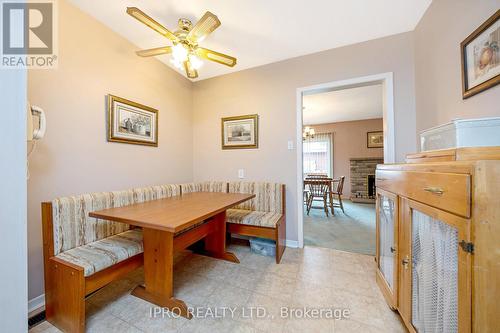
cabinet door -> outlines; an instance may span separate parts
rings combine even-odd
[[[400,278],[399,311],[409,330],[421,333],[434,332],[456,332],[463,333],[471,331],[471,254],[467,246],[470,241],[470,221],[440,210],[405,198],[401,198],[400,237]]]
[[[397,243],[398,231],[398,199],[397,195],[385,191],[377,188],[377,193],[376,220],[377,224],[376,233],[376,251],[377,273],[377,282],[383,293],[389,306],[394,309],[397,307],[398,271]]]

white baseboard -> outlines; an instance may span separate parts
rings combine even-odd
[[[34,315],[35,315],[44,310],[45,302],[45,294],[43,294],[39,296],[32,299],[28,301],[28,316],[30,317]]]

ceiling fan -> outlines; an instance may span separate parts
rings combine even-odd
[[[136,7],[127,7],[127,13],[133,17],[170,40],[174,46],[167,46],[137,51],[137,55],[144,57],[156,56],[171,53],[173,57],[171,61],[178,69],[184,69],[188,78],[193,79],[198,77],[198,70],[202,64],[201,58],[231,67],[236,65],[237,59],[231,56],[201,47],[197,44],[221,25],[217,16],[210,12],[206,12],[200,20],[193,26],[192,22],[185,18],[178,19],[178,30],[171,32],[162,25]]]

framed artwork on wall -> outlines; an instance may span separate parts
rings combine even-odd
[[[462,90],[463,100],[490,88],[500,83],[500,10],[499,10],[479,27],[461,43],[462,77]]]
[[[107,97],[108,101],[108,141],[152,146],[158,146],[158,110],[126,99],[109,94]]]
[[[373,132],[367,132],[367,147],[370,148],[383,148],[384,139],[383,136],[383,131],[377,131]]]
[[[258,117],[257,113],[252,115],[247,115],[222,118],[221,123],[222,149],[247,149],[258,148]]]

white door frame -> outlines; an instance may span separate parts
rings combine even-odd
[[[298,225],[298,244],[301,249],[304,245],[303,218],[303,167],[302,148],[303,108],[303,94],[318,93],[344,89],[377,83],[381,83],[383,88],[383,120],[384,142],[384,163],[395,163],[395,132],[394,107],[393,73],[389,72],[379,74],[324,83],[301,88],[297,88],[296,97],[296,107],[297,131],[296,135],[297,149],[297,207],[298,211],[297,215]]]
[[[0,312],[0,322],[4,332],[28,332],[28,315],[27,310],[28,290],[27,267],[27,212],[26,151],[27,147],[26,134],[27,70],[21,69],[0,69],[0,107],[4,124],[0,136],[0,150],[2,154],[2,161],[0,165],[0,173],[2,177],[2,185],[0,189],[0,227],[2,231],[0,235],[0,261],[2,265],[2,283],[4,287],[1,293]]]

